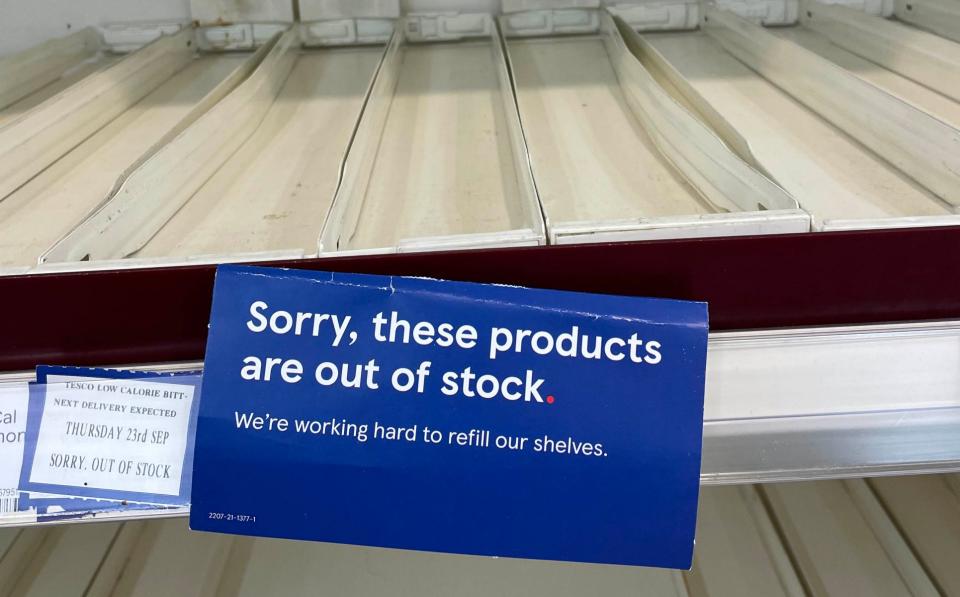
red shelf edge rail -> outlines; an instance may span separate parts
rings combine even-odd
[[[329,271],[426,276],[455,280],[500,283],[566,290],[708,301],[712,330],[854,324],[919,320],[960,319],[960,226],[768,236],[692,239],[623,243],[344,257],[273,262],[265,265]],[[27,370],[40,363],[85,365],[200,360],[203,356],[215,265],[137,269],[0,277],[0,305],[3,311],[0,338],[0,371]]]

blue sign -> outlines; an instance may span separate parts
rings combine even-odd
[[[480,555],[683,568],[691,565],[698,498],[708,313],[704,303],[587,294],[412,278],[338,274],[223,265],[217,271],[198,418],[190,526],[196,530]]]

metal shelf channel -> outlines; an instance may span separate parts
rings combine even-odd
[[[711,333],[708,361],[701,484],[708,485],[879,476],[960,471],[960,321]],[[187,510],[167,510],[98,514],[95,520],[107,520],[183,516]],[[135,367],[144,370],[197,370],[201,363],[178,363]],[[0,388],[31,381],[32,372],[0,376]],[[0,526],[30,523],[28,518],[10,515],[0,518]]]
[[[960,470],[960,321],[722,333],[710,336],[702,472],[702,483],[715,484],[874,476]]]

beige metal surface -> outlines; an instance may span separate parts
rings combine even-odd
[[[127,561],[116,576],[112,588],[104,593],[113,597],[204,597],[212,594],[220,581],[233,539],[226,535],[188,532],[185,519],[146,523],[129,549]]]
[[[305,254],[315,253],[319,233],[336,189],[340,165],[359,114],[365,92],[382,54],[382,47],[306,52],[299,56],[279,95],[255,133],[200,189],[189,201],[134,257],[187,256],[215,253],[248,252],[301,248]]]
[[[834,43],[887,69],[898,73],[955,100],[960,100],[960,44],[894,19],[870,15],[853,7],[838,5],[830,5],[813,0],[803,0],[800,14],[801,24],[826,36]]]
[[[926,476],[911,478],[894,477],[871,479],[869,483],[896,525],[930,572],[941,592],[946,595],[960,595],[960,569],[957,558],[960,553],[960,495],[951,490],[951,482],[960,488],[960,475],[944,476]]]
[[[267,595],[452,596],[520,595],[557,597],[591,595],[695,597],[878,595],[955,595],[957,531],[960,520],[960,497],[950,489],[955,477],[931,476],[863,481],[829,481],[760,486],[703,488],[701,496],[694,570],[688,573],[658,569],[465,556],[188,532],[186,520],[92,524],[0,530],[0,596],[43,595],[83,595],[87,597],[241,597]]]
[[[183,118],[195,105],[245,58],[242,54],[199,57],[136,104],[16,191],[0,201],[0,266],[33,265],[44,250],[79,223],[84,216],[106,199],[117,178],[148,149]]]
[[[960,102],[939,93],[906,77],[850,52],[837,45],[821,34],[804,27],[791,27],[787,28],[769,28],[770,31],[782,39],[791,41],[811,51],[895,96],[955,127],[960,129]],[[957,79],[960,87],[960,66],[952,75]]]
[[[946,202],[956,207],[960,206],[960,154],[956,150],[960,143],[960,131],[914,107],[798,45],[780,39],[766,28],[728,11],[707,7],[704,23],[705,32],[728,52],[795,99],[890,163]]]
[[[42,88],[62,78],[88,61],[94,61],[101,56],[99,34],[92,28],[85,28],[63,37],[51,39],[24,51],[0,57],[0,109],[3,109],[36,92]]]
[[[349,199],[363,202],[358,225],[350,236],[341,240],[341,250],[394,246],[402,239],[472,233],[486,233],[526,227],[513,157],[490,41],[409,45],[404,48],[397,82],[366,194]]]
[[[100,71],[112,65],[121,58],[117,55],[105,54],[99,54],[93,57],[73,65],[60,76],[54,80],[39,88],[35,91],[0,109],[0,127],[6,123],[68,88],[87,76]]]
[[[94,525],[83,525],[83,530],[64,527],[53,529],[46,533],[41,544],[22,570],[11,594],[19,597],[45,597],[55,595],[59,597],[83,597],[86,588],[96,575],[98,567],[107,555],[120,528],[118,522]]]
[[[81,267],[86,260],[107,262],[133,256],[143,265],[166,259],[218,260],[315,253],[322,228],[321,251],[397,251],[543,243],[543,232],[523,141],[527,141],[541,201],[551,225],[551,243],[726,234],[800,232],[810,228],[794,197],[825,226],[888,226],[892,218],[909,225],[952,224],[957,210],[946,201],[941,182],[953,176],[954,156],[936,163],[926,158],[950,140],[942,135],[906,134],[912,119],[924,121],[928,132],[960,125],[960,103],[847,50],[804,27],[762,29],[722,12],[715,14],[731,22],[706,26],[709,31],[639,35],[616,24],[619,53],[602,26],[599,35],[508,40],[523,128],[521,136],[498,37],[421,45],[405,40],[403,20],[381,66],[381,48],[344,48],[302,53],[295,29],[283,35],[283,60],[256,68],[272,93],[218,98],[200,141],[164,136],[210,83],[230,70],[204,66],[236,56],[202,57],[0,202],[0,266],[27,268],[58,239],[64,239],[45,256],[46,262]],[[124,59],[125,69],[108,69],[92,58],[0,113],[2,123],[85,79],[83,73],[134,71],[130,58],[173,70],[156,43]],[[670,120],[639,100],[650,89],[689,125],[660,130]],[[797,71],[756,58],[759,47],[805,58]],[[861,111],[882,110],[894,133],[850,106],[834,107],[845,96],[868,99]],[[910,175],[936,184],[940,198],[889,163],[931,163]],[[382,66],[359,128],[355,128],[373,72]],[[808,80],[825,73],[846,85],[840,90]],[[111,188],[118,198],[77,226],[104,201]],[[68,134],[43,155],[72,146]],[[805,101],[797,90],[810,89],[820,103]],[[186,62],[193,50],[176,47],[178,58]],[[863,130],[893,147],[865,141]],[[615,23],[604,13],[601,24]]]
[[[9,121],[0,128],[0,197],[6,197],[144,98],[185,67],[194,55],[192,48],[192,30],[184,30],[174,35],[162,36],[107,68],[88,76],[45,102]]]
[[[922,29],[931,31],[945,38],[960,42],[960,4],[954,0],[894,0],[894,14],[897,19],[913,24]]]
[[[699,510],[694,568],[685,578],[692,597],[706,597],[712,595],[753,595],[771,597],[781,596],[799,597],[805,594],[803,586],[777,533],[775,526],[756,489],[750,486],[736,487],[732,486],[711,488],[703,491]]]
[[[673,167],[663,158],[642,126],[632,114],[620,89],[617,78],[602,40],[596,37],[508,40],[518,93],[519,106],[541,200],[548,215],[554,223],[584,220],[597,220],[699,214],[713,211]]]
[[[936,595],[936,591],[916,557],[906,549],[890,549],[905,546],[902,536],[884,537],[882,529],[871,520],[871,512],[864,510],[842,481],[817,482],[773,485],[762,488],[768,504],[811,595],[871,595],[875,597],[913,595]]]
[[[694,89],[746,139],[761,166],[818,219],[877,218],[952,214],[948,206],[870,151],[791,98],[726,52],[722,47],[702,32],[682,33],[650,34],[644,37],[690,82]]]

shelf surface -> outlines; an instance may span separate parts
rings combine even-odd
[[[444,43],[404,46],[398,78],[365,196],[351,199],[363,203],[357,227],[341,241],[341,248],[356,249],[392,246],[404,239],[472,233],[496,232],[525,227],[517,175],[509,139],[491,42]]]
[[[953,211],[935,196],[889,165],[885,161],[802,105],[725,51],[723,47],[703,32],[648,34],[644,36],[747,141],[759,162],[775,180],[796,198],[802,207],[820,220],[899,217],[949,214]]]
[[[197,57],[182,70],[167,80],[133,106],[58,160],[34,178],[0,201],[0,266],[25,266],[35,264],[42,253],[80,222],[87,213],[107,199],[118,177],[190,111],[198,101],[226,77],[245,57],[235,55]]]
[[[17,595],[204,596],[314,595],[318,589],[337,595],[486,595],[494,593],[555,596],[594,594],[689,597],[739,597],[747,594],[774,597],[845,594],[912,595],[952,594],[957,580],[956,568],[942,565],[956,552],[930,552],[930,547],[946,537],[936,529],[907,522],[921,510],[950,529],[960,523],[960,494],[954,489],[960,476],[933,476],[896,479],[900,493],[911,493],[913,501],[891,500],[887,481],[834,481],[705,489],[701,492],[694,565],[690,571],[470,556],[189,532],[185,520],[170,520],[0,529],[0,591]]]
[[[318,236],[337,187],[339,169],[363,101],[364,95],[382,54],[381,47],[301,52],[283,87],[255,133],[240,148],[193,196],[134,257],[162,257],[294,249],[309,254],[316,252]]]
[[[110,66],[120,59],[119,56],[101,53],[94,57],[79,61],[63,72],[60,77],[13,103],[0,109],[0,126],[15,118],[80,81],[87,76],[102,70]]]
[[[598,37],[574,37],[556,39],[508,40],[520,111],[540,198],[547,216],[554,224],[587,220],[619,220],[631,218],[700,214],[714,212],[660,153],[641,124],[633,115],[620,89],[615,72],[602,39]]]
[[[24,109],[82,79],[130,93],[153,52],[177,51],[158,63],[154,91],[108,124],[90,119],[90,137],[72,136],[73,126],[52,127],[30,169],[19,167],[18,145],[29,131],[10,131],[5,158],[12,186],[33,177],[0,203],[0,267],[5,273],[112,268],[114,260],[130,267],[304,256],[341,252],[366,253],[699,236],[796,232],[810,230],[809,209],[817,229],[947,225],[957,222],[952,190],[958,164],[944,156],[942,164],[925,159],[959,140],[960,103],[846,50],[806,25],[764,29],[721,11],[703,31],[638,34],[619,29],[605,13],[596,34],[532,38],[473,38],[433,43],[404,43],[407,23],[401,21],[392,45],[300,51],[296,28],[286,32],[277,47],[266,43],[208,103],[195,102],[244,58],[236,54],[204,55],[155,88],[193,54],[190,28],[120,59],[97,53],[1,114]],[[798,61],[797,72],[757,64],[759,48],[777,48]],[[191,104],[218,117],[191,123],[186,135],[169,135]],[[88,120],[80,92],[57,120],[57,110],[45,110],[51,122]],[[889,23],[900,48],[910,41],[911,28]],[[946,73],[957,65],[932,59],[920,66]],[[256,70],[258,84],[238,83]],[[112,86],[99,75],[119,72]],[[960,46],[938,38],[940,49]]]
[[[888,533],[882,524],[888,520],[882,512],[879,517],[851,491],[849,484],[841,482],[823,482],[766,486],[762,489],[786,545],[790,546],[796,568],[814,595],[872,595],[878,597],[908,595],[934,595],[936,590],[919,563],[896,533]]]
[[[850,52],[833,43],[825,37],[804,27],[799,26],[786,28],[771,28],[770,31],[779,37],[793,42],[809,50],[891,94],[942,120],[956,128],[960,128],[960,103],[906,77]]]

